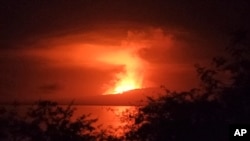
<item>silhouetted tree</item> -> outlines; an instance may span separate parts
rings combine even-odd
[[[89,119],[89,115],[83,115],[75,120],[72,119],[74,111],[74,107],[73,109],[71,104],[66,107],[60,106],[55,102],[47,101],[38,101],[32,106],[24,116],[22,116],[19,114],[17,109],[11,110],[7,110],[3,107],[0,111],[0,140],[26,141],[28,140],[35,141],[58,141],[56,140],[64,141],[68,141],[72,140],[77,141],[83,141],[88,140],[86,141],[96,140],[97,136],[94,132],[95,128],[92,124],[97,121],[94,119]]]

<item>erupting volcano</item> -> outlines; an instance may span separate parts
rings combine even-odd
[[[144,73],[143,67],[145,67],[145,62],[137,56],[136,52],[138,51],[138,47],[135,46],[139,45],[127,43],[126,44],[127,47],[123,47],[123,49],[119,51],[109,53],[104,55],[100,60],[114,65],[119,65],[123,66],[123,70],[121,72],[117,72],[114,76],[114,80],[111,80],[110,84],[108,84],[107,89],[104,94],[122,94],[123,92],[135,89],[138,89],[143,87],[143,83]]]
[[[130,62],[125,62],[126,64],[125,65],[124,72],[121,72],[115,75],[115,80],[108,90],[104,93],[107,94],[120,94],[126,91],[142,88],[143,82],[143,74],[144,74],[138,59],[134,59],[134,61]]]

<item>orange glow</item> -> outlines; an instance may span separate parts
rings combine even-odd
[[[143,78],[144,75],[143,68],[145,65],[144,61],[139,58],[139,57],[133,54],[134,50],[128,49],[123,49],[123,50],[115,52],[110,53],[100,58],[99,59],[105,62],[106,62],[117,65],[122,65],[124,70],[122,72],[118,72],[114,77],[114,81],[111,81],[111,84],[108,85],[107,88],[106,92],[103,94],[121,94],[126,91],[136,89],[142,88]]]
[[[114,93],[123,93],[125,91],[131,90],[133,89],[140,88],[139,84],[136,84],[135,80],[132,79],[134,78],[125,78],[121,80],[117,85],[114,90]]]
[[[135,89],[138,89],[142,87],[142,81],[139,81],[142,79],[138,76],[136,76],[136,72],[129,72],[125,74],[122,74],[120,79],[114,84],[113,88],[109,89],[106,93],[118,94],[122,94],[123,92]]]
[[[107,35],[107,32],[95,31],[88,33],[70,34],[66,36],[50,38],[37,41],[37,48],[30,48],[29,50],[25,50],[22,54],[29,56],[35,57],[38,59],[42,58],[44,62],[44,67],[49,67],[57,69],[70,69],[68,68],[74,69],[79,68],[83,70],[88,78],[88,70],[96,70],[103,73],[96,76],[98,77],[90,77],[88,81],[98,85],[97,89],[94,85],[90,89],[96,90],[99,94],[121,94],[126,91],[148,87],[150,82],[147,78],[152,66],[149,61],[158,61],[156,60],[162,56],[155,58],[152,54],[165,51],[172,46],[173,39],[171,35],[166,33],[161,29],[150,28],[145,30],[132,31],[128,30],[127,33],[120,33]],[[83,93],[82,87],[78,89],[79,93]],[[85,86],[79,82],[79,86]]]

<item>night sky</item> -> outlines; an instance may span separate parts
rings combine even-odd
[[[249,29],[250,21],[250,6],[248,0],[227,1],[219,0],[197,0],[183,1],[177,0],[173,1],[167,0],[163,1],[151,0],[77,0],[73,1],[65,0],[15,0],[9,1],[5,0],[0,2],[0,102],[16,100],[34,100],[46,98],[59,100],[68,99],[80,99],[87,95],[100,95],[112,89],[119,80],[124,78],[124,74],[133,79],[139,84],[136,88],[153,87],[164,85],[168,88],[176,90],[184,90],[198,85],[194,64],[208,64],[210,59],[214,56],[223,54],[223,49],[228,43],[231,32],[238,29]]]

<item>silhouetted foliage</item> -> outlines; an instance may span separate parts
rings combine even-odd
[[[229,55],[221,57],[215,57],[212,61],[212,67],[203,67],[199,65],[195,66],[199,77],[201,81],[201,87],[199,88],[184,92],[178,92],[166,90],[166,94],[155,99],[151,98],[148,98],[148,104],[139,108],[136,112],[127,113],[126,118],[127,122],[133,122],[129,126],[123,127],[126,132],[125,140],[148,140],[156,141],[165,140],[172,141],[195,140],[211,141],[220,140],[228,140],[229,125],[235,123],[250,123],[250,87],[249,78],[250,68],[249,39],[246,31],[236,31],[230,45],[225,48]]]
[[[22,116],[18,112],[17,106],[12,109],[14,110],[7,110],[4,108],[1,109],[0,122],[1,126],[0,127],[0,140],[7,140],[20,141],[25,140],[25,141],[29,140],[34,141],[58,141],[56,140],[64,141],[68,141],[72,140],[76,141],[89,140],[95,140],[97,135],[93,133],[95,129],[92,124],[97,121],[94,119],[89,119],[87,115],[83,115],[75,120],[72,119],[74,111],[74,107],[73,109],[71,104],[66,107],[60,106],[55,102],[47,101],[37,101],[33,106],[28,109],[27,113]]]

